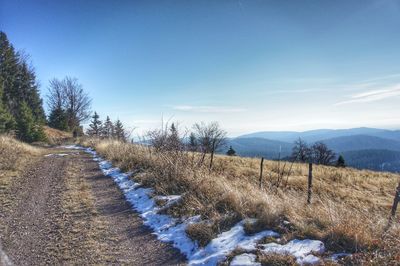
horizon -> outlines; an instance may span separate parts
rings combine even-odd
[[[0,10],[0,26],[17,50],[22,50],[29,54],[41,84],[40,91],[44,102],[49,79],[70,76],[78,78],[93,99],[92,111],[97,111],[103,120],[108,114],[114,120],[119,118],[129,127],[136,127],[135,135],[159,126],[162,119],[178,122],[183,128],[191,128],[192,123],[218,121],[231,137],[262,131],[305,131],[319,129],[345,129],[363,127],[382,128],[392,130],[400,129],[400,111],[398,104],[400,97],[400,53],[398,49],[400,45],[400,3],[395,1],[328,1],[312,2],[214,1],[194,2],[180,1],[164,2],[142,1],[121,1],[118,6],[102,2],[3,1]]]

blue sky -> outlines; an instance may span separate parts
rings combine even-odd
[[[243,1],[40,1],[0,0],[0,29],[6,32],[15,47],[29,53],[41,84],[41,94],[45,96],[49,79],[67,75],[77,77],[93,99],[93,108],[103,117],[108,114],[114,119],[119,118],[131,127],[136,127],[137,134],[160,125],[161,118],[178,121],[182,128],[189,128],[192,123],[200,121],[217,121],[233,136],[248,132],[264,130],[304,130],[320,128],[343,128],[368,126],[398,129],[400,125],[400,3],[394,0],[364,1]]]

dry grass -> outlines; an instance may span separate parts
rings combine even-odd
[[[264,172],[263,189],[259,189],[259,160],[250,158],[219,156],[215,157],[215,164],[212,171],[197,165],[197,154],[182,152],[156,152],[147,147],[111,141],[95,141],[85,140],[83,144],[94,147],[100,154],[126,170],[141,169],[141,173],[135,176],[143,185],[153,187],[158,194],[182,194],[183,198],[179,205],[168,210],[170,214],[178,216],[201,215],[203,219],[213,224],[214,234],[226,229],[239,219],[249,217],[258,219],[256,226],[249,229],[249,234],[268,227],[283,232],[288,240],[293,237],[304,238],[308,237],[324,240],[328,249],[332,251],[345,251],[363,254],[370,262],[384,255],[386,261],[399,262],[400,246],[399,240],[400,230],[399,224],[395,223],[390,230],[383,234],[389,215],[395,189],[399,176],[395,174],[320,166],[314,166],[314,193],[311,206],[306,205],[306,196],[308,167],[304,164],[294,164],[291,173],[284,173],[284,185],[277,189],[272,186],[279,174],[278,162],[265,161]],[[284,220],[290,221],[289,227],[281,225]]]
[[[9,136],[5,135],[0,135],[0,171],[15,171],[19,170],[24,166],[26,161],[35,156],[42,154],[43,150],[21,142]]]
[[[63,258],[64,263],[71,264],[87,263],[92,264],[97,264],[111,259],[105,254],[107,253],[106,246],[103,242],[104,238],[106,223],[100,219],[96,209],[93,195],[89,184],[82,175],[81,170],[84,166],[80,160],[73,164],[69,164],[67,170],[67,178],[65,178],[65,190],[62,195],[61,204],[63,212],[61,217],[57,217],[57,222],[60,228],[60,247],[54,250],[59,253],[58,257]],[[77,258],[83,261],[76,261]]]
[[[71,140],[72,138],[72,133],[63,131],[48,127],[49,126],[44,126],[44,131],[46,135],[47,139],[47,141],[51,144],[61,144]]]
[[[18,177],[21,172],[25,167],[39,158],[43,154],[43,150],[18,141],[10,136],[4,135],[0,135],[0,201],[1,207],[7,208],[11,208],[11,201],[12,195],[9,194],[9,189],[13,181]]]
[[[293,256],[280,254],[270,253],[272,254],[262,254],[259,256],[259,260],[262,266],[292,266],[297,265],[295,258]]]

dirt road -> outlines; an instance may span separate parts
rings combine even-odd
[[[89,155],[81,151],[57,149],[48,149],[48,153],[53,155],[42,158],[14,180],[7,193],[11,197],[9,205],[0,207],[0,255],[3,254],[0,263],[6,264],[10,262],[16,265],[41,265],[45,264],[54,265],[118,264],[141,265],[176,265],[185,264],[185,259],[179,252],[168,244],[158,241],[148,228],[143,225],[140,217],[133,211],[111,178],[104,176]],[[3,257],[8,256],[8,262]]]

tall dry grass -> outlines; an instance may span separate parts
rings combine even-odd
[[[400,223],[394,223],[387,231],[386,228],[395,189],[399,176],[395,174],[320,166],[314,166],[314,192],[311,206],[306,204],[307,182],[308,169],[306,164],[294,164],[290,172],[285,168],[287,172],[283,174],[283,183],[278,189],[274,186],[276,179],[282,176],[282,164],[274,161],[266,161],[264,167],[263,188],[259,189],[259,160],[251,158],[217,156],[212,171],[205,166],[198,166],[198,153],[163,151],[157,152],[146,146],[128,144],[115,141],[85,140],[82,144],[96,148],[97,152],[123,169],[139,171],[134,177],[146,186],[152,186],[158,194],[180,194],[184,196],[178,205],[173,206],[166,211],[171,215],[182,216],[201,215],[204,222],[197,227],[190,228],[189,234],[203,243],[220,232],[228,229],[239,220],[247,217],[256,218],[257,222],[246,226],[248,233],[268,228],[276,230],[283,234],[283,240],[289,240],[293,238],[311,238],[323,240],[328,250],[338,252],[351,252],[356,254],[352,262],[400,263]]]
[[[47,142],[50,144],[62,144],[66,142],[71,141],[73,137],[71,132],[67,132],[56,129],[46,126],[44,126],[44,131],[47,138]]]
[[[10,136],[6,135],[0,135],[0,170],[5,171],[12,171],[21,169],[29,159],[33,156],[39,155],[43,152],[41,149],[19,141]]]

